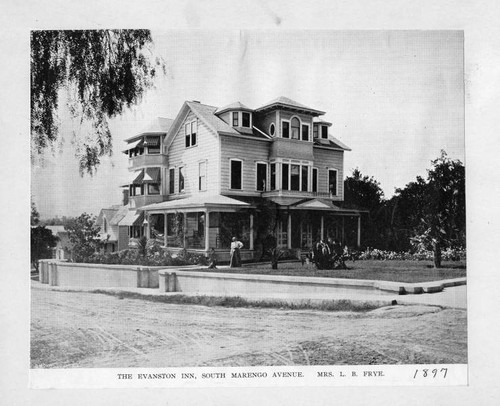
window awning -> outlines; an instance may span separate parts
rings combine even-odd
[[[133,149],[139,147],[143,146],[142,139],[138,139],[138,140],[132,142],[127,145],[127,147],[121,152],[127,153],[128,151]]]
[[[125,216],[119,223],[118,225],[121,226],[141,226],[144,219],[144,212],[140,211],[140,212],[134,210],[130,210]]]
[[[149,147],[159,147],[160,145],[160,137],[158,136],[146,136],[145,145],[147,145]]]
[[[130,180],[126,183],[121,186],[124,187],[135,184],[141,184],[142,180],[143,182],[144,174],[144,170],[139,170],[132,173],[131,176]]]
[[[161,178],[160,177],[160,168],[146,168],[146,172],[143,178],[142,182],[145,183],[160,183]]]

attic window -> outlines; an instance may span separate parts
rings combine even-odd
[[[197,144],[197,122],[196,120],[185,124],[185,148],[189,147],[194,146]]]
[[[238,127],[239,125],[239,113],[237,112],[233,112],[232,115],[232,126],[234,127]]]
[[[246,112],[242,112],[242,127],[245,127],[250,128],[250,113]]]
[[[292,139],[299,139],[300,127],[300,122],[298,118],[294,117],[291,121],[291,127]]]

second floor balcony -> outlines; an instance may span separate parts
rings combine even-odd
[[[168,159],[167,155],[161,154],[141,154],[143,155],[132,156],[129,160],[128,169],[135,169],[140,168],[146,166],[162,166],[166,167],[168,164]]]

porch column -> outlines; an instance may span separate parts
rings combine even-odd
[[[324,239],[324,217],[322,214],[321,218],[320,227],[320,237],[323,241]]]
[[[291,213],[289,213],[288,216],[287,233],[287,248],[290,249],[292,248],[291,233],[292,229],[291,224]]]
[[[150,239],[150,230],[149,217],[147,213],[145,215],[145,219],[143,223],[144,227],[145,235],[148,240]]]
[[[253,214],[250,214],[250,250],[254,250],[254,218]]]
[[[210,237],[209,234],[209,212],[208,208],[205,212],[205,251],[209,252],[208,251],[210,247],[209,246]]]
[[[183,214],[183,248],[187,248],[186,245],[186,241],[187,223],[187,214],[185,211]]]
[[[342,244],[345,244],[345,218],[346,217],[342,216],[342,232],[341,236]]]
[[[361,239],[361,217],[359,214],[358,219],[358,224],[357,241],[357,245],[359,249],[360,245]]]
[[[167,215],[168,214],[164,213],[164,246],[167,247]]]

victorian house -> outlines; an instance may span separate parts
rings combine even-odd
[[[129,160],[130,179],[124,186],[129,192],[128,210],[118,210],[113,216],[111,227],[118,226],[114,233],[120,250],[126,247],[125,230],[128,240],[143,235],[159,240],[164,247],[174,250],[184,247],[199,252],[207,252],[213,248],[223,260],[227,256],[231,236],[237,236],[244,244],[243,259],[249,259],[257,255],[258,244],[264,234],[274,235],[280,248],[309,249],[315,240],[333,237],[348,245],[360,245],[360,212],[342,208],[343,194],[343,172],[344,152],[351,150],[330,133],[332,123],[323,120],[324,111],[311,108],[284,97],[280,97],[254,110],[238,102],[220,108],[195,101],[186,101],[174,119],[158,118],[142,132],[128,139],[125,151]]]

